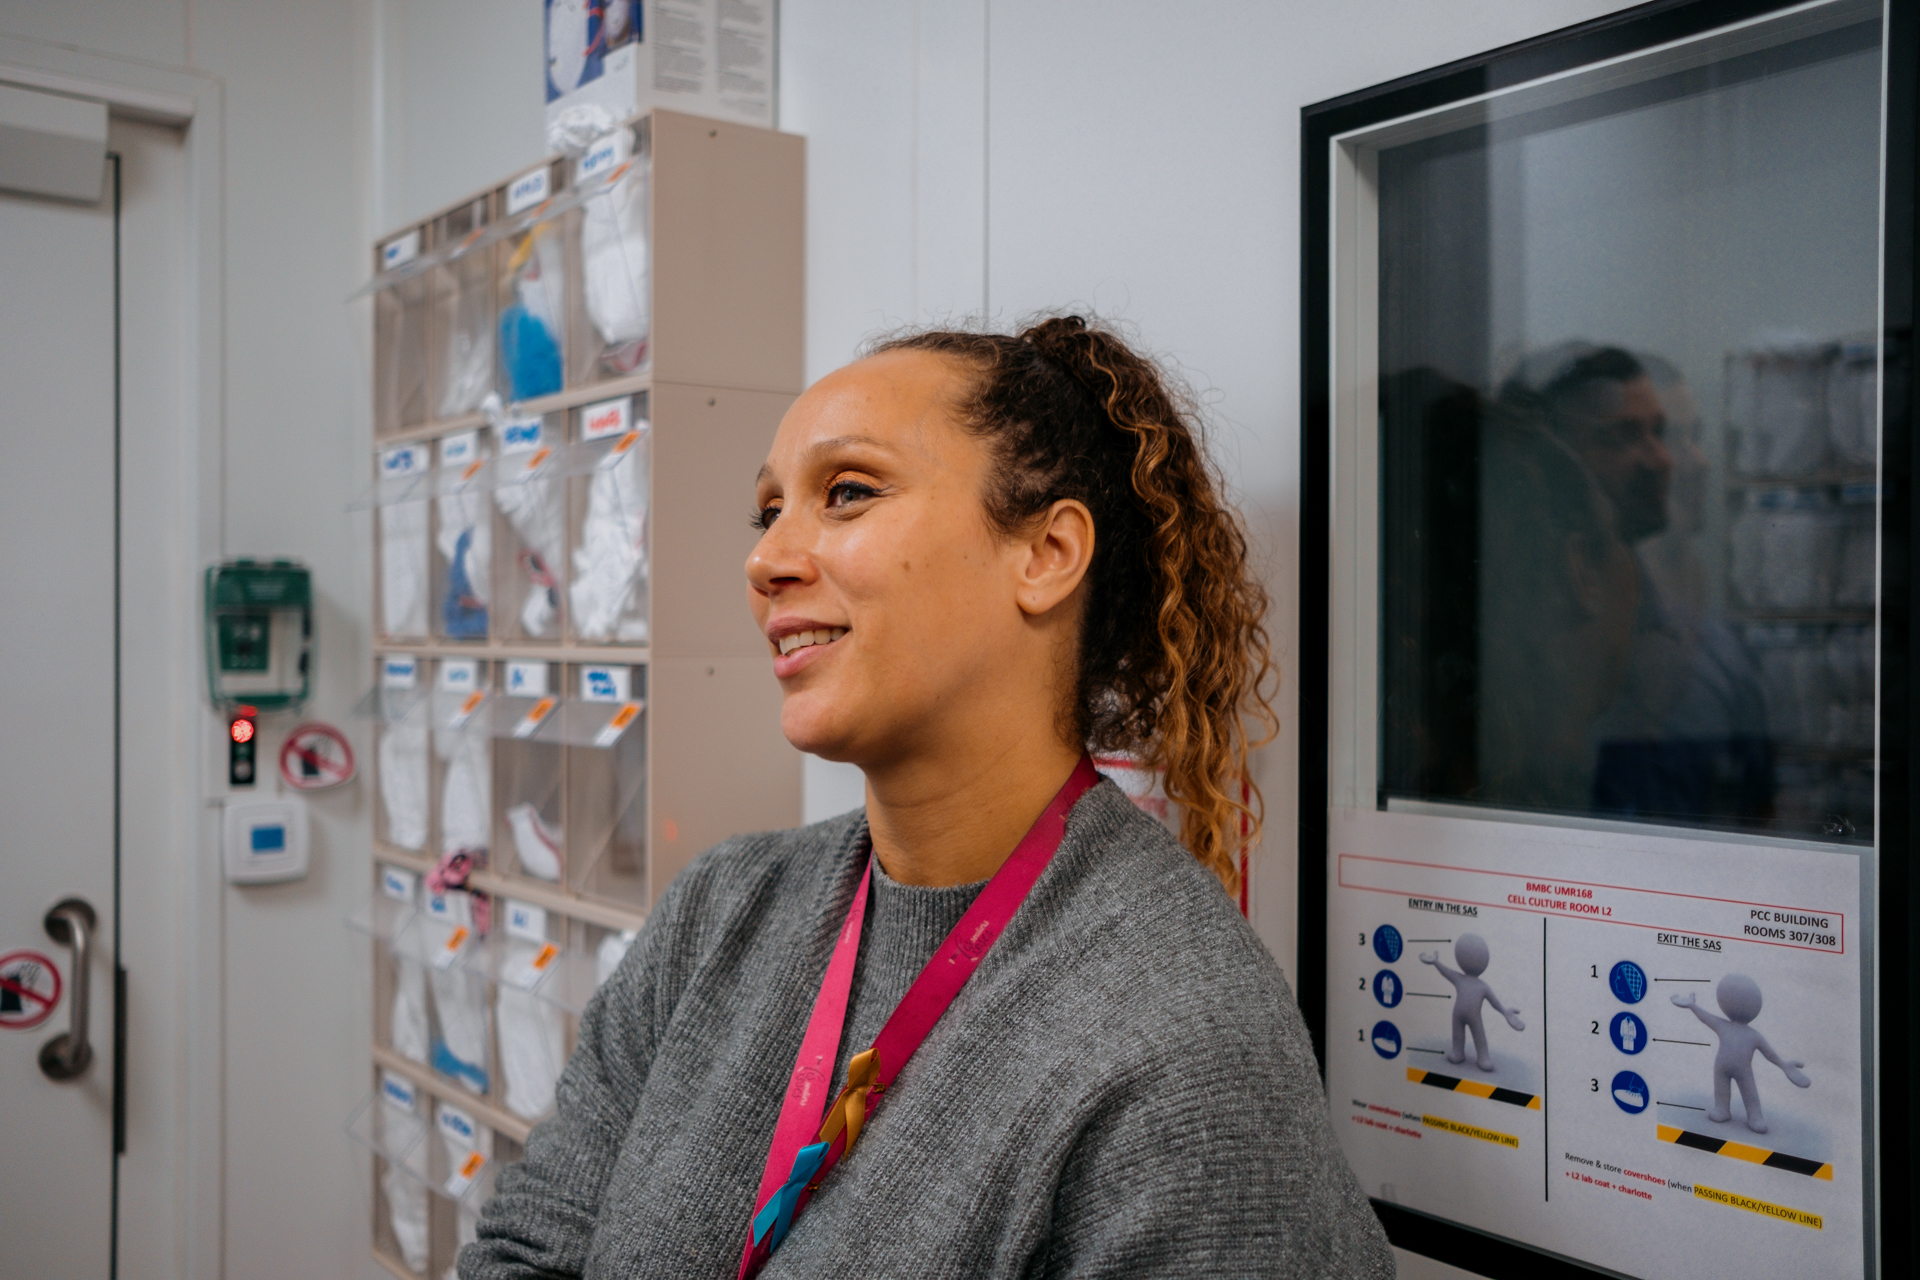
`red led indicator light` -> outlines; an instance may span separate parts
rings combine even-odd
[[[240,718],[232,721],[230,728],[232,739],[235,743],[246,743],[252,740],[256,731],[254,722],[250,719]]]

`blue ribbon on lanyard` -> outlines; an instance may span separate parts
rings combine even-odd
[[[830,1148],[830,1143],[816,1142],[802,1148],[796,1153],[791,1172],[786,1180],[753,1219],[753,1245],[758,1247],[771,1231],[770,1249],[778,1247],[790,1228],[799,1198],[821,1166]]]

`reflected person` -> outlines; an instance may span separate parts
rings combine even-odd
[[[1607,493],[1569,447],[1526,415],[1489,404],[1483,418],[1480,446],[1479,669],[1478,798],[1498,805],[1585,813],[1593,790],[1595,725],[1618,694],[1633,636],[1640,578]]]

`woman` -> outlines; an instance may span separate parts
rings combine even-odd
[[[1151,366],[1108,331],[1068,316],[1009,337],[937,332],[898,338],[812,387],[787,413],[759,479],[748,597],[785,695],[782,728],[796,747],[864,769],[866,810],[795,831],[736,838],[706,853],[671,885],[625,962],[589,1007],[551,1119],[534,1130],[523,1164],[503,1171],[461,1276],[1392,1276],[1381,1230],[1336,1146],[1306,1034],[1280,972],[1223,890],[1253,814],[1241,805],[1248,713],[1266,720],[1264,598],[1190,423]],[[1129,750],[1162,771],[1183,812],[1185,850],[1086,763],[1086,746]]]

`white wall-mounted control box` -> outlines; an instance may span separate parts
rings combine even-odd
[[[306,803],[301,797],[288,795],[235,796],[226,801],[222,824],[223,861],[228,882],[236,884],[272,883],[305,877],[309,868],[309,824]]]

